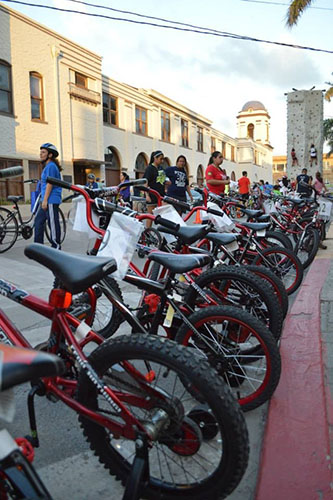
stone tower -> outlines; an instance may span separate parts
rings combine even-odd
[[[308,174],[314,178],[317,171],[322,173],[323,135],[323,92],[320,90],[301,90],[288,93],[287,96],[287,174],[289,178],[296,178],[303,168],[308,168]],[[317,166],[314,161],[310,166],[310,148],[313,143],[317,151]],[[294,148],[299,165],[292,166],[291,149]]]

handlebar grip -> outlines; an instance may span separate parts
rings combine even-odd
[[[118,189],[122,188],[123,187],[140,186],[145,186],[148,182],[146,178],[141,178],[139,179],[135,179],[124,182],[118,185]]]
[[[12,166],[14,167],[10,167],[0,170],[0,178],[6,178],[11,177],[24,175],[23,174],[24,171],[22,166]]]
[[[167,228],[177,231],[179,231],[180,227],[180,224],[175,223],[169,220],[164,218],[159,215],[158,214],[155,218],[154,223],[157,224],[161,225]]]
[[[218,211],[214,209],[210,208],[207,208],[207,213],[210,213],[217,216],[223,217],[224,213],[222,211]]]
[[[46,182],[53,185],[64,188],[69,189],[71,189],[72,184],[67,182],[60,179],[55,178],[51,177],[47,177]]]
[[[191,208],[190,204],[187,203],[173,198],[168,196],[164,196],[163,200],[164,202],[190,210]]]

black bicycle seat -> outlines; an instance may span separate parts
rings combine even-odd
[[[270,215],[268,214],[264,214],[257,217],[256,216],[256,221],[259,222],[269,222],[270,220]]]
[[[263,214],[263,212],[262,210],[248,209],[244,208],[243,207],[242,212],[252,218],[253,217],[255,218]]]
[[[246,222],[242,222],[241,225],[248,228],[249,229],[256,231],[264,230],[269,228],[270,224],[269,222],[265,223],[256,223]]]
[[[213,241],[215,244],[220,245],[225,245],[234,242],[237,238],[237,234],[225,233],[208,233],[206,236],[207,239]]]
[[[183,273],[192,270],[196,268],[200,268],[210,263],[211,259],[211,255],[195,254],[173,254],[164,252],[154,251],[149,254],[148,258],[153,261],[157,262],[168,269],[174,273]]]
[[[7,197],[7,200],[13,202],[13,203],[17,203],[18,202],[24,198],[24,196],[12,196],[12,195]]]
[[[211,228],[206,225],[200,225],[196,226],[181,226],[177,232],[171,229],[160,226],[157,227],[158,231],[174,235],[184,243],[187,244],[191,244],[198,240],[202,238],[209,232]]]
[[[26,246],[24,252],[27,257],[38,262],[52,271],[55,276],[60,280],[66,290],[74,294],[82,292],[116,270],[117,266],[115,259],[107,257],[99,257],[85,256],[66,253],[37,243]]]
[[[287,201],[292,203],[296,205],[300,205],[300,204],[304,203],[304,199],[299,199],[291,198],[287,197],[286,200]]]
[[[15,386],[41,377],[54,376],[63,374],[65,370],[65,364],[59,357],[43,352],[30,349],[14,347],[3,344],[0,344],[0,390],[3,391]]]

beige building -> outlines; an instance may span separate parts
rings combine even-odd
[[[252,101],[244,106],[238,117],[238,138],[233,138],[212,127],[212,123],[209,119],[153,90],[135,88],[102,75],[102,57],[0,3],[0,169],[19,163],[24,166],[24,179],[39,177],[41,168],[39,164],[39,146],[45,142],[52,142],[59,148],[64,180],[85,184],[87,174],[92,171],[109,185],[119,183],[119,170],[126,170],[131,177],[141,177],[153,150],[161,149],[166,157],[166,164],[173,165],[178,154],[184,154],[188,161],[188,171],[190,182],[201,184],[211,151],[221,150],[225,158],[224,167],[231,178],[238,179],[246,169],[251,180],[271,180],[272,170],[272,148],[269,143],[269,114],[261,103],[258,109],[251,105]],[[0,181],[0,198],[5,199],[8,194],[24,194],[27,200],[30,196],[30,187],[19,179]],[[256,118],[252,132],[246,115]],[[244,119],[247,125],[244,129]]]

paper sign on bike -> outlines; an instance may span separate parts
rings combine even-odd
[[[133,257],[137,244],[144,229],[143,224],[137,220],[116,212],[114,212],[103,239],[98,255],[104,257],[113,257],[117,263],[117,270],[111,275],[114,277],[121,280],[126,275],[130,263]]]
[[[97,233],[91,229],[87,221],[86,210],[86,203],[83,197],[73,200],[73,207],[76,207],[73,228],[74,231],[86,233],[88,234],[89,239],[97,237]],[[96,213],[92,212],[91,212],[93,223],[97,228],[99,225],[99,218]]]
[[[320,218],[330,218],[332,209],[332,202],[329,201],[325,199],[320,199],[319,202],[320,207],[319,208],[319,214]]]
[[[266,229],[264,229],[256,231],[256,236],[259,237],[264,237],[266,234]]]
[[[235,225],[233,221],[224,213],[218,205],[212,202],[208,202],[207,207],[212,209],[221,213],[221,217],[214,214],[208,213],[207,214],[209,218],[213,223],[215,227],[216,230],[220,232],[232,232],[235,227]]]
[[[225,247],[228,251],[232,252],[237,250],[239,249],[239,245],[237,241],[237,240],[234,241],[225,245]]]

